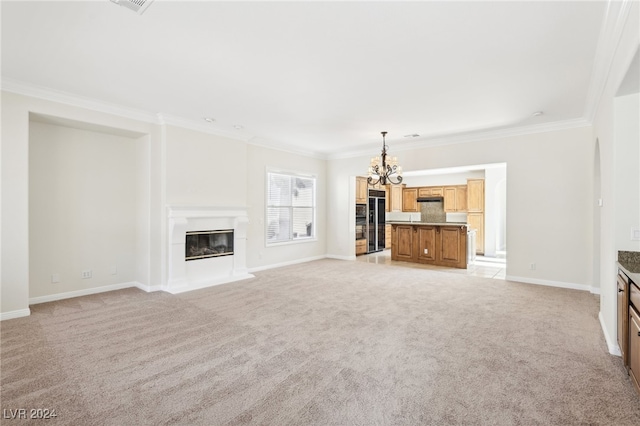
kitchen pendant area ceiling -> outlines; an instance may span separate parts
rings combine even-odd
[[[597,58],[598,43],[607,10],[607,2],[540,1],[486,2],[184,2],[155,0],[142,16],[106,0],[86,2],[2,2],[2,88],[6,90],[70,95],[100,103],[204,127],[215,132],[254,143],[330,157],[355,152],[369,153],[378,146],[380,127],[389,132],[394,149],[466,134],[543,125],[584,122]],[[203,123],[203,117],[212,117],[211,123]]]

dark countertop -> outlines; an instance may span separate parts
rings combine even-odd
[[[620,259],[617,263],[620,268],[633,282],[640,286],[640,263],[629,262],[625,261],[620,261]]]
[[[467,222],[420,222],[412,221],[414,222],[408,221],[387,221],[386,224],[407,225],[415,225],[422,226],[426,225],[431,226],[468,226]]]

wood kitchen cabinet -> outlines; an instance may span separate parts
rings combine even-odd
[[[392,260],[411,261],[414,257],[414,226],[410,225],[392,225]]]
[[[470,229],[476,229],[476,245],[475,249],[477,254],[484,254],[484,213],[467,213],[467,223]]]
[[[629,343],[629,284],[628,279],[624,273],[619,270],[617,277],[617,339],[624,365],[628,366],[627,350]]]
[[[368,186],[366,177],[356,177],[356,204],[367,204],[368,200]]]
[[[640,393],[640,315],[632,305],[629,310],[629,344],[628,348],[629,374],[636,390]]]
[[[393,212],[399,212],[403,211],[403,190],[405,187],[404,183],[400,185],[387,185],[387,195],[388,211]]]
[[[419,212],[417,200],[418,194],[418,188],[404,188],[402,191],[402,212]]]
[[[418,188],[418,197],[444,196],[444,188],[442,187],[422,187]]]
[[[392,224],[392,237],[391,256],[392,260],[396,260],[455,267],[465,269],[467,265],[466,247],[467,239],[467,228],[463,226],[433,225],[408,225]]]
[[[385,249],[389,249],[391,248],[392,234],[392,225],[388,224],[386,224],[385,227]]]
[[[444,211],[448,213],[455,212],[467,212],[467,185],[461,185],[459,186],[449,186],[443,188],[444,200]]]
[[[617,339],[624,365],[636,390],[640,393],[640,288],[619,266],[617,277]]]
[[[484,179],[467,179],[467,211],[471,213],[472,212],[484,212]]]
[[[360,239],[355,241],[356,255],[365,254],[367,251],[367,240],[365,239]]]

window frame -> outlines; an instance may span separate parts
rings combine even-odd
[[[318,180],[316,174],[307,173],[296,171],[273,168],[267,168],[265,175],[265,199],[264,204],[265,210],[264,214],[265,220],[264,236],[265,240],[265,247],[272,247],[276,246],[316,242],[317,240],[317,184]],[[303,238],[293,238],[293,210],[297,207],[292,205],[284,206],[274,206],[269,204],[270,184],[270,175],[273,174],[287,176],[291,178],[296,178],[313,179],[312,208],[312,236]],[[281,208],[285,207],[289,208],[290,216],[292,220],[290,222],[290,232],[291,238],[283,241],[270,241],[268,236],[269,228],[269,209],[274,207]]]

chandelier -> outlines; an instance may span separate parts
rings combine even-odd
[[[385,141],[386,131],[381,132],[383,139],[383,143],[381,157],[373,157],[368,171],[368,177],[367,181],[369,185],[375,185],[379,183],[383,185],[390,184],[399,184],[403,181],[402,174],[402,167],[398,165],[397,157],[391,157],[387,158],[387,146]]]

